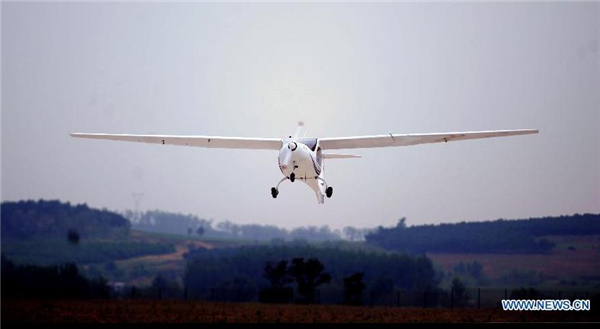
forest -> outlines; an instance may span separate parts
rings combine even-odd
[[[346,280],[348,285],[364,283],[372,295],[371,299],[377,299],[379,295],[390,293],[395,289],[420,291],[437,290],[437,283],[432,262],[424,256],[415,257],[400,253],[369,252],[358,250],[346,250],[335,248],[316,247],[306,243],[297,242],[278,245],[269,245],[216,249],[211,250],[197,249],[186,254],[187,266],[183,277],[191,297],[212,299],[217,296],[223,300],[257,300],[261,292],[270,294],[262,299],[277,298],[272,296],[273,289],[293,288],[297,291],[300,285],[297,280],[293,280],[287,285],[273,279],[269,273],[279,266],[279,271],[285,273],[285,263],[292,265],[300,259],[309,260],[318,260],[323,266],[323,272],[329,276],[327,282],[320,285],[319,292],[319,301],[341,303]],[[296,294],[297,298],[305,298],[306,296]]]
[[[66,263],[58,265],[43,266],[33,265],[16,265],[2,253],[1,258],[2,298],[58,298],[62,299],[69,298],[98,298],[107,296],[107,281],[101,277],[89,279],[80,273],[78,266],[74,263]]]
[[[391,250],[396,250],[419,254],[430,252],[459,253],[549,253],[555,244],[543,237],[553,235],[559,236],[566,235],[589,235],[600,234],[600,214],[576,214],[570,216],[548,217],[513,220],[500,220],[484,222],[464,222],[452,224],[426,225],[407,226],[405,218],[401,219],[395,227],[388,228],[380,227],[376,230],[366,235],[366,241],[371,244]]]
[[[30,264],[49,265],[69,262],[86,263],[97,263],[153,254],[167,254],[175,251],[173,245],[168,243],[150,243],[130,240],[130,222],[125,218],[117,213],[106,210],[93,209],[84,204],[73,205],[55,200],[51,201],[41,200],[36,201],[2,202],[1,207],[1,246],[3,254],[10,256],[13,261],[22,264]]]
[[[138,213],[131,211],[126,211],[122,214],[131,221],[132,229],[143,231],[183,235],[200,235],[207,238],[228,239],[238,239],[250,241],[263,241],[282,240],[291,241],[295,240],[318,241],[344,240],[355,241],[364,241],[364,237],[371,229],[364,229],[347,226],[341,230],[332,230],[327,225],[299,227],[292,229],[286,229],[272,225],[250,224],[238,224],[228,221],[216,222],[200,218],[196,215],[173,213],[157,210],[153,210]]]
[[[124,239],[129,236],[131,226],[129,220],[114,212],[89,208],[86,204],[72,205],[68,202],[64,203],[57,200],[42,200],[36,201],[29,200],[14,202],[1,202],[1,232],[2,238],[9,237],[23,239],[35,237],[46,237],[67,236],[69,230],[76,230],[81,238],[99,238]]]

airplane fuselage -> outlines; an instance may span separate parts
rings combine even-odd
[[[297,140],[288,138],[283,140],[282,147],[279,152],[278,161],[279,168],[286,179],[294,180],[298,179],[307,184],[316,194],[319,203],[323,203],[323,197],[326,193],[327,186],[323,178],[324,169],[322,152],[316,138],[304,138]]]

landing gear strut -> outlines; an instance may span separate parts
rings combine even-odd
[[[298,166],[294,164],[294,166],[292,172],[289,177],[290,181],[293,182],[295,181],[295,175],[294,170],[298,168]]]
[[[333,188],[327,184],[325,180],[323,178],[319,177],[314,177],[318,180],[321,181],[321,184],[326,184],[324,185],[328,187],[325,190],[325,195],[328,197],[326,198],[331,198],[331,197],[333,193]]]
[[[279,182],[276,187],[272,187],[271,190],[271,194],[273,198],[277,198],[277,197],[279,193],[278,189],[280,184],[284,181],[290,178],[284,177]]]

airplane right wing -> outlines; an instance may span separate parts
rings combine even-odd
[[[454,141],[466,140],[517,135],[534,134],[538,133],[538,130],[532,129],[523,129],[521,130],[508,130],[488,131],[466,132],[442,133],[416,134],[395,134],[351,137],[331,138],[323,138],[319,139],[321,147],[325,150],[367,148],[390,147],[405,146],[430,143],[440,143]]]

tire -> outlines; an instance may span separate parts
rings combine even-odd
[[[331,197],[333,193],[333,189],[332,187],[328,187],[326,190],[326,194],[327,198],[331,198]]]
[[[295,181],[295,173],[291,173],[289,179],[290,177],[290,181],[293,182]]]
[[[277,198],[278,194],[278,192],[276,188],[274,187],[272,187],[271,192],[273,198]]]

